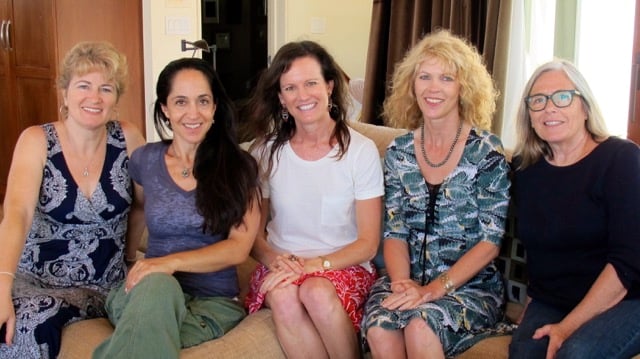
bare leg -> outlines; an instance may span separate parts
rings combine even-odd
[[[328,353],[330,358],[335,359],[343,358],[350,359],[359,357],[359,348],[358,339],[352,323],[348,315],[342,306],[339,298],[336,293],[334,285],[328,279],[316,277],[307,279],[300,287],[300,298],[316,328]]]
[[[373,359],[382,358],[393,358],[402,359],[406,358],[406,351],[404,339],[404,335],[402,330],[387,330],[380,327],[373,327],[368,329],[367,334],[367,338]]]
[[[443,359],[445,358],[443,346],[439,338],[427,324],[423,319],[416,318],[410,321],[406,328],[404,329],[405,337],[405,341],[407,349],[407,354],[409,358],[420,358]]]
[[[314,325],[298,297],[299,286],[291,285],[284,288],[275,289],[269,292],[266,297],[266,303],[272,309],[273,317],[276,327],[276,332],[282,348],[288,358],[315,359],[327,359],[328,355],[320,336]]]

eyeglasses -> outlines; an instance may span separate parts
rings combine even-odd
[[[525,98],[525,102],[530,110],[535,112],[544,110],[547,104],[548,99],[550,99],[556,107],[561,108],[568,107],[572,102],[574,95],[581,96],[580,92],[576,90],[559,90],[550,95],[536,94]]]

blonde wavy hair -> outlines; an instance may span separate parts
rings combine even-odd
[[[392,127],[412,129],[418,128],[423,121],[422,114],[418,106],[414,90],[414,84],[418,69],[426,58],[436,59],[455,75],[460,85],[459,102],[459,110],[462,120],[480,129],[490,130],[491,125],[498,95],[493,79],[487,70],[483,59],[475,47],[465,40],[452,34],[446,30],[437,30],[425,36],[414,46],[407,53],[402,61],[396,65],[390,88],[390,93],[384,102],[383,115],[386,124]]]
[[[536,69],[525,86],[516,119],[516,128],[517,142],[514,155],[521,158],[518,169],[523,169],[535,163],[543,156],[553,160],[553,153],[549,144],[537,135],[531,124],[531,118],[525,100],[530,94],[532,87],[541,75],[550,71],[563,72],[581,94],[573,99],[580,101],[587,116],[585,123],[586,130],[596,142],[602,142],[610,136],[607,130],[603,115],[585,78],[571,62],[561,59],[556,59],[540,66]]]
[[[60,67],[60,73],[57,82],[58,87],[63,90],[68,89],[69,84],[73,76],[81,76],[94,71],[98,71],[102,72],[107,80],[112,80],[115,82],[117,99],[123,94],[127,85],[128,69],[126,56],[115,48],[111,43],[103,41],[95,42],[79,42],[67,53]]]

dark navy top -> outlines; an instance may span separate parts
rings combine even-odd
[[[527,266],[529,274],[528,294],[533,298],[569,310],[576,306],[584,297],[607,263],[612,264],[624,286],[628,289],[627,298],[638,297],[640,292],[640,150],[637,145],[627,140],[611,137],[597,146],[592,152],[575,164],[563,167],[553,166],[543,159],[523,170],[516,170],[513,181],[517,220],[517,235],[524,245],[527,253]],[[520,162],[517,157],[514,161],[515,167]]]
[[[107,122],[107,134],[106,155],[97,187],[88,198],[80,191],[68,168],[55,128],[52,123],[42,125],[47,139],[47,158],[43,171],[43,179],[32,223],[20,262],[18,271],[27,274],[44,286],[57,287],[78,287],[89,288],[105,294],[124,279],[125,267],[123,260],[124,241],[130,204],[132,200],[132,186],[127,170],[128,158],[125,139],[119,122]]]

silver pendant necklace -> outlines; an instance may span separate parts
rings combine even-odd
[[[443,166],[449,159],[460,136],[462,128],[463,123],[461,120],[458,128],[453,142],[447,154],[443,160],[438,163],[434,163],[429,160],[425,148],[425,127],[423,121],[421,128],[421,142],[420,140],[421,150],[423,158],[428,165],[433,168],[437,168]]]
[[[175,157],[183,168],[182,169],[179,173],[182,178],[188,178],[191,174],[192,167],[188,167],[183,165],[180,156],[178,156],[177,152],[172,144],[170,147],[173,153],[173,157]]]
[[[102,137],[101,137],[97,144],[96,148],[84,167],[82,173],[82,177],[88,177],[90,173],[89,169],[93,162],[96,156],[99,151],[102,144],[103,139],[107,138],[104,136]],[[71,137],[67,128],[65,124],[64,126],[63,124],[65,132],[69,142],[73,145],[74,151],[75,149],[77,153],[76,145],[71,139]],[[78,155],[79,157],[79,153],[78,151]]]

